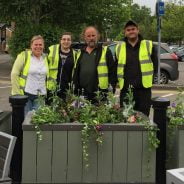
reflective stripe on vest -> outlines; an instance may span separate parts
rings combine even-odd
[[[141,69],[142,77],[142,83],[145,88],[148,88],[152,86],[153,76],[153,64],[151,59],[152,47],[152,41],[146,40],[142,40],[140,44],[139,55],[139,60]],[[118,64],[117,73],[120,89],[122,89],[124,85],[124,67],[126,63],[126,43],[124,42],[122,42],[120,46],[119,43],[116,47],[116,56],[118,60]]]
[[[99,84],[98,85],[100,89],[107,89],[108,87],[108,69],[106,59],[107,46],[103,46],[105,47],[102,47],[102,53],[100,58],[99,63],[97,67],[98,77]],[[76,66],[78,62],[78,60],[81,54],[81,53],[80,49],[78,52],[77,50],[77,61],[74,68],[76,68]]]
[[[47,88],[50,90],[56,90],[57,86],[57,79],[58,71],[59,55],[59,44],[55,44],[57,45],[53,45],[49,47],[50,52],[49,53],[48,57],[49,63],[49,77],[47,83]],[[72,49],[73,54],[74,64],[75,66],[76,57],[77,57],[76,55],[76,51]],[[74,73],[72,69],[72,75],[73,77],[73,73]]]
[[[107,46],[103,46],[105,47],[102,47],[102,52],[101,56],[97,69],[98,73],[99,87],[101,89],[107,89],[108,87],[108,70],[106,58]]]
[[[19,77],[19,83],[21,91],[22,96],[24,93],[25,88],[26,84],[27,77],[30,66],[31,56],[31,51],[25,51],[21,52],[22,61],[23,59],[25,62],[25,64],[21,73]],[[45,55],[43,55],[44,62],[47,69],[47,71],[48,71],[48,67],[47,56]],[[47,79],[48,77],[48,72],[47,73]]]

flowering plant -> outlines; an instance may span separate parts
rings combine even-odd
[[[149,118],[141,113],[134,110],[134,104],[133,95],[131,87],[127,96],[126,102],[121,109],[115,96],[110,91],[108,94],[106,100],[103,100],[103,96],[100,91],[96,93],[96,104],[93,104],[82,96],[75,96],[72,90],[68,90],[66,97],[66,101],[63,101],[54,94],[52,98],[52,103],[49,105],[42,104],[38,110],[33,114],[32,122],[35,126],[36,131],[39,138],[41,141],[42,137],[40,125],[48,123],[50,124],[71,122],[72,123],[79,122],[84,125],[82,131],[83,154],[83,158],[86,163],[86,167],[88,167],[88,160],[89,156],[88,152],[89,142],[91,138],[95,138],[96,142],[99,144],[103,144],[103,124],[108,123],[115,123],[113,124],[122,123],[137,123],[144,124],[148,132],[149,151],[158,147],[159,141],[156,136],[157,127],[151,125]]]
[[[167,116],[169,120],[168,122],[167,137],[167,143],[168,141],[167,148],[167,165],[166,165],[168,169],[170,169],[170,165],[175,164],[175,149],[176,151],[175,145],[176,145],[177,129],[178,125],[183,125],[184,123],[184,90],[180,89],[179,88],[179,92],[175,101],[171,103],[171,104],[168,108],[167,112]]]
[[[179,89],[179,94],[178,94],[176,99],[171,105],[168,109],[167,114],[169,118],[169,127],[176,127],[178,125],[184,124],[184,90]]]

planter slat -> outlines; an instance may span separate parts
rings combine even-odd
[[[179,133],[178,138],[178,168],[184,167],[184,130],[182,129],[180,129],[178,133]]]
[[[142,164],[141,166],[142,160],[142,131],[138,132],[133,131],[129,131],[128,134],[128,152],[127,154],[128,158],[127,175],[127,182],[129,183],[133,182],[137,183],[141,183],[141,178]]]
[[[55,183],[66,183],[67,169],[67,131],[63,132],[65,131],[60,132],[58,131],[53,131],[53,145],[52,162],[52,182]]]
[[[127,131],[115,131],[117,132],[113,132],[113,169],[112,182],[116,183],[120,183],[122,182],[126,183],[127,169]]]
[[[37,137],[35,131],[30,131],[28,132],[23,132],[23,154],[22,177],[22,182],[25,183],[36,183],[36,163],[37,145]]]
[[[98,146],[98,176],[97,181],[100,183],[110,183],[112,179],[112,131],[107,131],[109,132],[104,132],[103,139],[103,144]]]
[[[37,146],[37,183],[51,183],[52,179],[51,165],[52,153],[52,131],[42,131],[43,139],[44,140],[38,141]]]
[[[96,183],[97,181],[97,177],[98,167],[97,169],[98,163],[97,164],[98,159],[97,155],[98,151],[98,146],[94,136],[92,136],[89,142],[88,152],[89,154],[89,159],[88,164],[89,162],[89,166],[87,169],[85,165],[87,164],[84,160],[83,163],[83,180],[81,180],[85,183]]]
[[[81,132],[79,131],[68,131],[68,163],[67,178],[67,182],[70,183],[81,183],[82,181],[82,149],[81,136]]]
[[[148,134],[147,132],[143,132],[143,142],[142,146],[143,144],[142,157],[142,181],[149,183],[150,183],[155,180],[155,173],[156,163],[155,159],[152,159],[156,157],[156,150],[152,150],[150,153],[148,150]],[[148,164],[148,160],[149,158],[149,162]]]

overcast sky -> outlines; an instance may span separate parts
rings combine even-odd
[[[157,1],[158,0],[133,0],[133,2],[139,4],[141,6],[146,6],[150,8],[151,8],[152,13],[154,14],[155,12],[155,5]]]

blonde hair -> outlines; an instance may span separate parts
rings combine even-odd
[[[41,39],[43,42],[44,44],[44,40],[42,36],[40,35],[37,35],[33,36],[31,40],[30,45],[32,45],[32,43],[36,40],[37,40]]]
[[[98,41],[100,38],[100,34],[97,28],[98,27],[92,26],[88,26],[86,27],[82,30],[81,37],[82,40],[86,40],[83,38],[85,38],[85,34],[87,30],[87,29],[92,28],[96,30],[97,34]]]

